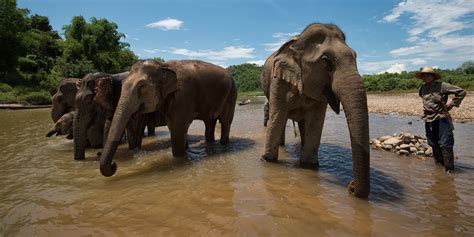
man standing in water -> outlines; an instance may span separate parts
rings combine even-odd
[[[434,71],[432,67],[425,67],[414,76],[419,79],[423,80],[424,84],[419,88],[419,96],[422,97],[424,114],[422,118],[425,122],[425,126],[428,143],[432,148],[435,164],[439,164],[444,165],[446,173],[454,172],[454,156],[453,151],[454,141],[453,132],[454,128],[452,123],[452,119],[449,112],[454,106],[459,107],[466,94],[465,90],[445,82],[438,81],[441,77],[438,73]],[[453,94],[454,98],[448,103],[448,94]]]

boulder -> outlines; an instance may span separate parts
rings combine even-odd
[[[408,155],[411,153],[409,151],[405,150],[401,150],[397,151],[397,154],[402,155]]]
[[[418,152],[417,148],[413,147],[410,147],[409,151],[411,152],[409,153],[417,153]]]
[[[378,139],[382,142],[383,142],[394,137],[390,136],[386,135],[388,136],[383,136]]]
[[[420,150],[416,152],[416,155],[425,155],[425,152]]]
[[[406,144],[401,144],[400,146],[400,150],[407,150],[407,152],[410,148],[410,145]]]
[[[389,139],[388,139],[383,142],[384,145],[389,145],[396,146],[402,143],[402,141],[400,139],[393,137]]]
[[[393,147],[392,145],[383,145],[383,149],[387,150],[391,150]]]
[[[425,155],[430,156],[432,156],[432,148],[431,147],[429,148],[425,151]]]

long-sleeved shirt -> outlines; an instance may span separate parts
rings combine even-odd
[[[441,82],[436,80],[431,83],[431,85],[422,85],[419,90],[419,96],[422,97],[424,114],[423,119],[427,122],[431,122],[439,119],[446,118],[448,114],[446,106],[449,94],[453,94],[454,96],[450,102],[453,106],[458,107],[466,95],[466,91],[458,87],[445,82]]]

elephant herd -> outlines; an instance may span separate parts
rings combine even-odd
[[[173,156],[184,156],[188,146],[187,131],[193,120],[202,120],[205,124],[205,142],[213,142],[217,120],[221,125],[220,143],[224,145],[229,142],[229,137],[237,96],[237,83],[224,68],[198,60],[186,60],[161,62],[153,60],[142,60],[133,64],[130,71],[118,74],[96,73],[88,74],[81,79],[69,78],[63,80],[53,98],[53,108],[51,114],[55,125],[47,135],[65,135],[74,141],[74,159],[79,160],[84,159],[85,147],[104,147],[100,159],[100,171],[105,176],[111,176],[117,171],[117,165],[113,160],[117,147],[125,135],[130,149],[139,149],[146,126],[148,135],[153,135],[156,126],[167,126],[170,132],[172,151]],[[357,67],[355,51],[347,45],[345,35],[336,25],[314,23],[306,27],[303,32],[285,43],[267,59],[263,67],[261,78],[263,92],[268,100],[268,118],[263,156],[262,160],[273,162],[278,160],[278,147],[283,144],[286,124],[288,119],[297,122],[301,137],[301,150],[300,165],[305,168],[318,169],[318,153],[327,105],[339,115],[341,103],[347,120],[351,142],[353,162],[353,178],[348,187],[350,193],[358,197],[367,198],[370,192],[370,176],[369,129],[366,93]]]

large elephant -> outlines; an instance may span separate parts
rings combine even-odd
[[[214,141],[215,126],[218,119],[221,124],[221,133],[220,144],[228,144],[230,128],[233,118],[237,93],[236,83],[225,69],[209,63],[191,60],[161,62],[150,60],[137,62],[133,65],[130,73],[122,88],[122,92],[102,154],[100,164],[101,173],[105,176],[111,176],[116,172],[117,166],[112,160],[127,122],[134,112],[147,113],[158,110],[163,113],[171,136],[172,152],[174,156],[184,156],[187,145],[187,133],[189,126],[194,119],[204,120],[206,129],[205,134],[206,143]]]
[[[261,79],[263,90],[269,101],[269,120],[266,135],[265,150],[262,158],[268,161],[276,161],[278,157],[278,148],[284,134],[287,119],[292,119],[297,122],[300,129],[302,148],[302,156],[299,163],[302,167],[318,169],[318,151],[326,112],[327,104],[338,114],[341,102],[344,109],[349,130],[352,150],[354,179],[349,185],[349,192],[355,196],[365,198],[370,194],[370,181],[369,168],[370,164],[368,111],[366,94],[361,77],[357,69],[356,58],[356,53],[347,45],[344,34],[336,25],[315,23],[306,27],[302,33],[296,36],[284,44],[266,60]]]
[[[60,83],[57,89],[57,92],[53,95],[52,100],[52,105],[51,115],[52,119],[55,123],[64,115],[70,112],[75,110],[75,98],[77,91],[76,83],[81,79],[77,78],[64,78]]]

